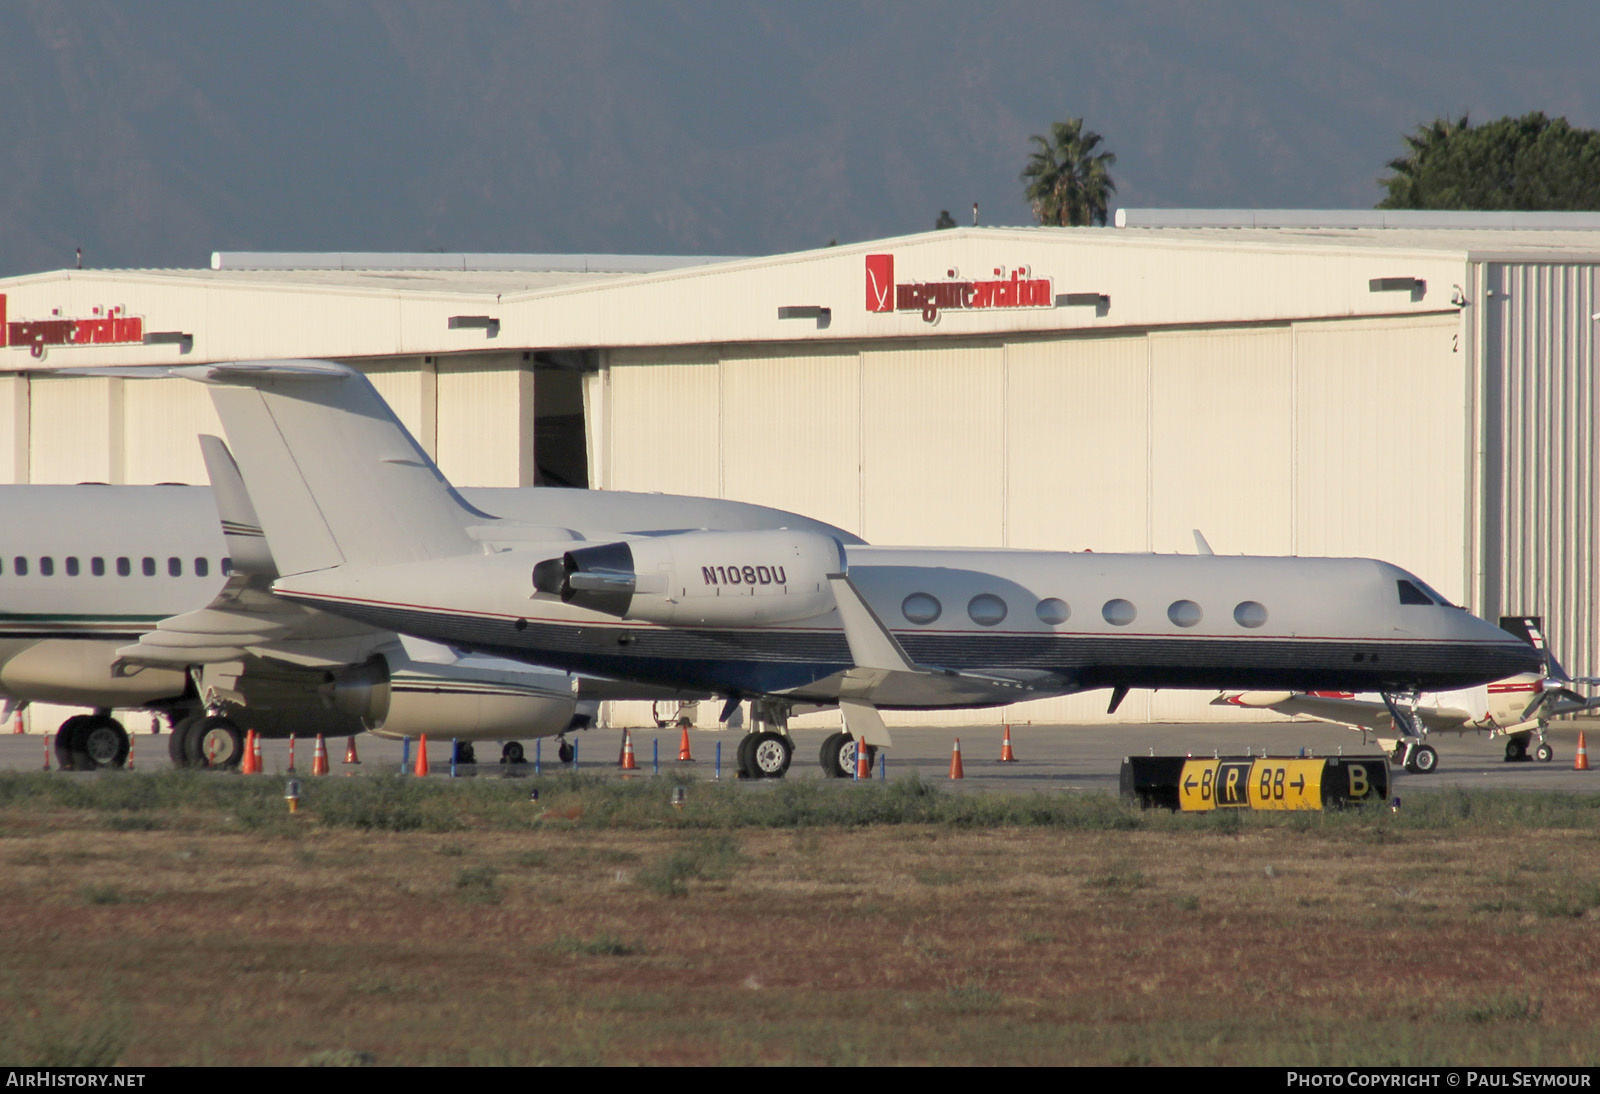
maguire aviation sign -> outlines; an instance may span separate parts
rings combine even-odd
[[[893,254],[870,254],[865,257],[866,311],[879,313],[918,311],[927,323],[935,323],[942,310],[1053,308],[1056,304],[1051,278],[1033,278],[1030,266],[1008,270],[1004,267],[995,268],[991,279],[975,280],[960,279],[958,270],[947,269],[945,281],[895,282]]]
[[[9,321],[7,314],[7,297],[0,293],[0,345],[28,349],[33,357],[42,359],[47,348],[116,344],[143,344],[143,317],[127,315],[123,307],[95,307],[91,318],[60,318],[58,308],[49,319]]]

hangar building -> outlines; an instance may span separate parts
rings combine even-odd
[[[1123,211],[1104,229],[963,228],[762,258],[394,254],[215,254],[208,270],[61,270],[0,280],[0,482],[205,482],[194,433],[218,428],[203,388],[183,382],[52,375],[60,367],[302,356],[340,358],[364,369],[449,477],[462,485],[565,485],[712,495],[795,509],[883,543],[1188,553],[1198,528],[1218,553],[1378,556],[1410,569],[1478,614],[1539,613],[1570,670],[1600,672],[1594,513],[1597,487],[1595,334],[1600,215]],[[1105,695],[1083,695],[976,714],[898,715],[898,722],[1104,720]],[[1131,695],[1112,720],[1206,720],[1210,694]],[[620,709],[611,718],[636,724],[642,710]]]

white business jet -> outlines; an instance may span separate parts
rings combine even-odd
[[[1597,683],[1594,678],[1571,679],[1547,648],[1539,617],[1502,617],[1501,629],[1526,640],[1548,660],[1544,671],[1523,673],[1477,686],[1416,696],[1400,713],[1412,721],[1420,738],[1436,732],[1478,732],[1505,739],[1505,761],[1518,763],[1533,757],[1544,763],[1553,759],[1555,751],[1545,737],[1550,718],[1600,708],[1600,699],[1575,692],[1572,685]],[[1437,750],[1423,742],[1407,748],[1408,740],[1389,705],[1380,694],[1322,689],[1311,691],[1231,691],[1211,700],[1213,704],[1274,711],[1346,726],[1374,739],[1393,759],[1415,772],[1427,773],[1437,769]]]
[[[824,743],[823,768],[838,775],[855,745],[889,745],[879,708],[969,708],[1110,687],[1113,710],[1131,688],[1365,689],[1397,697],[1414,690],[1464,687],[1538,669],[1543,659],[1531,646],[1453,606],[1405,595],[1422,582],[1392,564],[1360,559],[1126,555],[1017,550],[874,547],[800,527],[589,538],[555,520],[515,521],[471,505],[455,492],[361,373],[326,361],[271,361],[179,366],[168,372],[207,383],[280,574],[271,589],[286,600],[458,648],[645,684],[701,688],[752,704],[752,731],[740,747],[740,770],[751,776],[781,776],[791,761],[787,716],[798,707],[838,704],[847,730]]]
[[[703,697],[709,692],[621,683],[447,649],[276,598],[268,590],[277,570],[230,455],[217,438],[203,438],[202,447],[215,489],[178,486],[0,486],[0,722],[29,701],[93,708],[96,712],[67,718],[54,741],[63,768],[121,767],[129,753],[128,735],[111,710],[145,707],[172,720],[169,753],[177,766],[232,766],[240,760],[243,727],[272,737],[357,734],[457,737],[471,763],[471,741],[503,741],[502,760],[521,759],[521,740],[557,734],[562,756],[572,755],[563,734],[589,724],[599,699]],[[465,490],[469,503],[525,519],[540,517],[600,534],[655,534],[690,528],[741,530],[801,527],[853,542],[844,531],[786,512],[715,499],[560,489]]]

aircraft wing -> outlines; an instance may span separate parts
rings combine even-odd
[[[234,572],[210,604],[201,609],[164,619],[135,643],[117,650],[119,663],[126,668],[151,666],[168,668],[236,661],[248,654],[305,666],[331,666],[363,661],[380,643],[378,634],[369,627],[275,598],[261,576]]]
[[[1212,705],[1229,705],[1250,709],[1269,709],[1289,715],[1302,715],[1319,720],[1375,732],[1391,732],[1395,728],[1388,707],[1380,700],[1370,700],[1344,694],[1288,692],[1235,692],[1222,695],[1212,701]],[[1456,708],[1419,706],[1415,712],[1428,731],[1459,729],[1471,720],[1470,712]]]
[[[985,672],[952,669],[914,662],[846,574],[830,574],[829,579],[855,666],[800,689],[807,695],[822,694],[846,703],[877,708],[998,705],[1065,694],[1081,689],[1054,673],[1021,671]]]

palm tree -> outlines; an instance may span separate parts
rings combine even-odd
[[[1029,138],[1037,147],[1019,178],[1028,183],[1025,194],[1040,224],[1052,226],[1105,225],[1107,218],[1108,202],[1116,187],[1107,169],[1117,161],[1113,153],[1095,151],[1103,139],[1099,134],[1083,129],[1082,119],[1069,116],[1065,121],[1052,123],[1050,136],[1034,135]]]
[[[1444,159],[1456,139],[1464,135],[1472,128],[1467,114],[1463,114],[1457,121],[1437,116],[1432,123],[1419,127],[1416,134],[1403,136],[1409,150],[1407,155],[1390,161],[1386,167],[1395,174],[1377,181],[1388,191],[1386,197],[1378,203],[1377,208],[1409,209],[1424,207],[1422,180],[1424,170],[1432,161]]]

